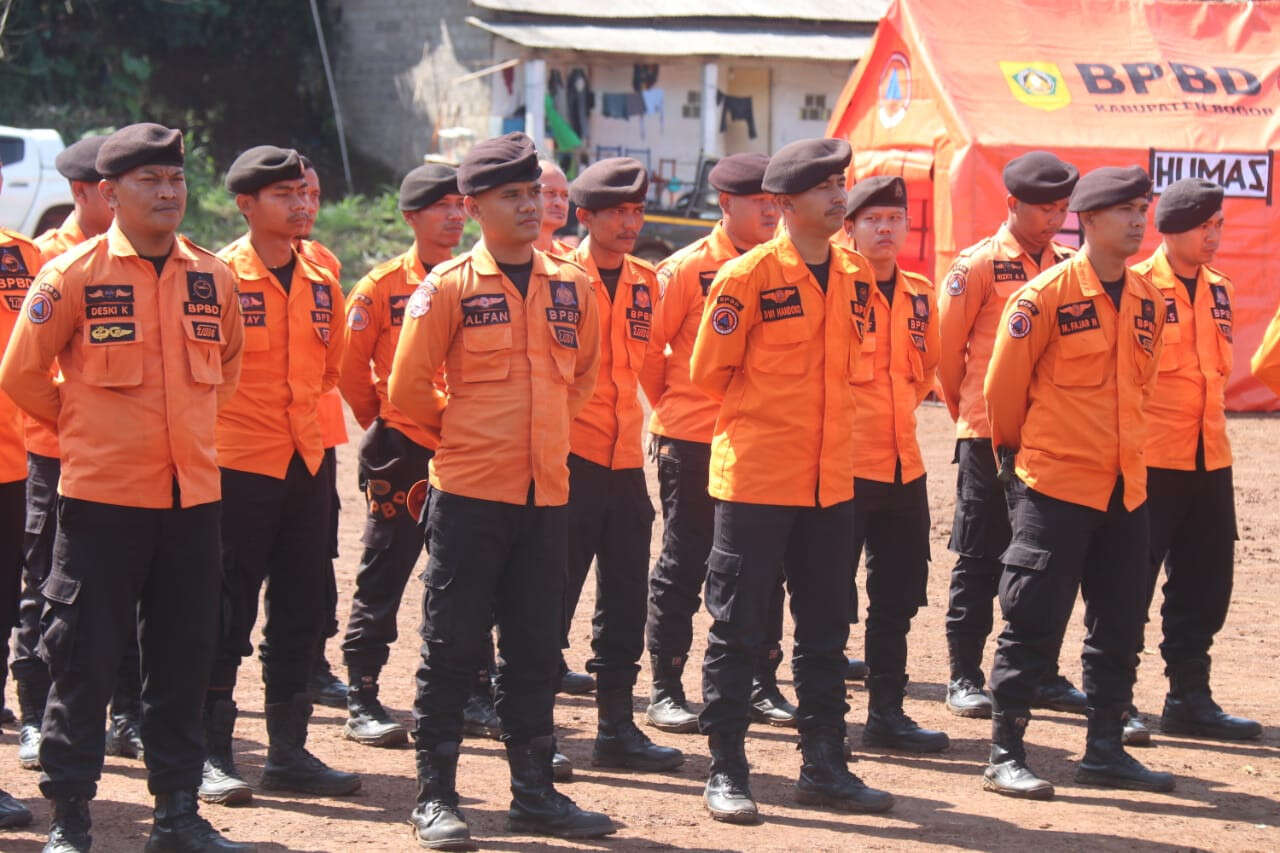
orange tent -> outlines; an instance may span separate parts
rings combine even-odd
[[[1280,3],[1183,2],[1124,0],[1025,0],[972,4],[943,0],[893,0],[833,111],[827,135],[849,139],[854,149],[853,180],[876,174],[900,174],[908,181],[913,233],[905,266],[940,280],[957,252],[993,232],[1004,218],[1003,164],[1028,149],[1049,149],[1086,171],[1104,165],[1142,164],[1153,176],[1157,190],[1180,177],[1201,176],[1218,181],[1226,189],[1224,242],[1214,264],[1235,281],[1235,370],[1226,390],[1231,410],[1280,409],[1280,400],[1249,376],[1248,363],[1280,298],[1280,204],[1273,181],[1280,138]],[[1160,241],[1152,225],[1137,262]],[[1071,216],[1064,239],[1078,245],[1077,225]]]

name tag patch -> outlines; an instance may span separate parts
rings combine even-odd
[[[266,312],[265,297],[262,292],[239,292],[238,297],[245,327],[266,327]]]
[[[1060,306],[1057,310],[1058,325],[1060,335],[1068,335],[1100,328],[1100,323],[1095,305],[1092,300],[1084,300]]]
[[[390,320],[390,326],[402,326],[403,324],[406,306],[410,297],[406,295],[394,295],[389,298]]]
[[[475,327],[506,324],[510,322],[510,314],[505,294],[480,294],[461,300],[464,327]]]
[[[760,292],[760,305],[762,322],[772,322],[789,318],[803,316],[803,309],[799,289],[793,285]]]
[[[993,278],[995,282],[1022,281],[1027,281],[1024,265],[1019,261],[993,260]]]
[[[134,289],[132,285],[97,285],[85,289],[85,318],[90,320],[99,319],[130,318],[134,317]],[[126,324],[132,329],[134,324]]]

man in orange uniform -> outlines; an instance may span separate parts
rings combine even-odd
[[[570,421],[591,395],[599,362],[599,319],[589,279],[577,265],[532,249],[540,230],[541,200],[536,148],[525,134],[513,133],[472,146],[456,175],[469,214],[481,227],[484,242],[466,255],[436,267],[410,298],[388,385],[388,401],[423,430],[440,434],[440,443],[429,465],[431,490],[425,517],[429,558],[423,603],[422,652],[414,711],[418,793],[411,819],[420,844],[438,849],[469,849],[471,836],[457,804],[456,773],[464,706],[477,670],[487,658],[492,624],[498,625],[497,703],[511,775],[512,800],[506,824],[514,831],[570,837],[598,837],[616,831],[608,816],[584,811],[555,790],[552,778],[553,720],[566,558]],[[436,391],[441,365],[447,377],[447,402]]]
[[[1046,151],[1033,151],[1010,160],[1003,169],[1008,215],[995,234],[962,251],[952,265],[939,300],[942,355],[938,367],[939,384],[956,426],[956,505],[949,547],[958,556],[952,572],[946,626],[950,671],[945,706],[957,716],[989,718],[991,709],[982,668],[983,647],[993,625],[993,602],[1002,568],[1000,557],[1009,543],[1010,525],[1003,486],[998,481],[982,387],[1001,315],[1009,296],[1045,269],[1070,257],[1072,250],[1053,241],[1067,215],[1068,199],[1079,177],[1077,168]],[[1084,714],[1086,697],[1058,672],[1056,654],[1044,684],[1038,687],[1032,706]]]
[[[41,790],[54,804],[47,851],[88,851],[91,845],[89,804],[102,770],[105,709],[125,645],[141,641],[143,674],[143,725],[149,788],[157,800],[148,850],[251,850],[226,840],[198,815],[196,795],[203,755],[200,708],[215,650],[218,621],[220,486],[213,442],[217,412],[235,390],[244,339],[233,276],[224,263],[175,233],[185,212],[182,134],[151,123],[125,127],[103,142],[96,159],[101,191],[116,215],[110,230],[49,262],[36,279],[0,368],[0,388],[29,414],[57,431],[61,446],[60,514],[53,564],[43,589],[47,602],[39,648],[53,675],[40,743]],[[55,357],[65,379],[57,384],[52,371]]]
[[[785,145],[770,159],[761,188],[778,196],[787,230],[722,266],[709,290],[690,365],[692,382],[721,403],[712,443],[708,492],[716,500],[712,550],[708,556],[706,601],[712,620],[703,670],[704,707],[698,723],[710,740],[711,768],[703,799],[714,819],[747,824],[758,820],[744,749],[754,665],[765,639],[769,608],[781,572],[786,574],[796,626],[793,659],[803,764],[795,792],[799,801],[854,811],[885,811],[893,806],[892,795],[868,788],[846,768],[844,679],[851,572],[832,570],[853,560],[854,397],[849,384],[858,363],[861,331],[853,309],[857,286],[869,287],[873,275],[859,255],[830,242],[844,217],[844,172],[853,155],[847,141],[809,138]]]
[[[680,750],[654,745],[632,721],[632,693],[644,644],[645,594],[653,514],[643,471],[642,412],[637,383],[648,346],[658,282],[652,265],[629,254],[642,227],[649,178],[643,164],[631,158],[607,158],[588,167],[574,181],[569,192],[589,236],[571,257],[587,271],[599,310],[601,365],[594,392],[571,426],[569,465],[569,554],[565,609],[565,645],[581,589],[594,559],[597,575],[591,656],[585,668],[597,678],[598,731],[593,750],[593,764],[644,770],[669,770],[684,762]]]
[[[844,228],[855,249],[869,261],[875,276],[875,287],[861,281],[855,284],[854,312],[862,327],[861,355],[857,372],[851,378],[856,410],[855,424],[854,573],[865,546],[868,606],[865,641],[869,693],[868,714],[861,741],[868,746],[926,753],[943,751],[950,745],[946,733],[922,728],[903,711],[910,620],[925,601],[929,558],[929,512],[925,471],[916,436],[915,410],[932,389],[939,353],[939,338],[936,299],[930,280],[903,270],[896,264],[909,228],[905,182],[899,177],[873,176],[856,183],[848,193]],[[850,617],[856,620],[857,602],[851,585]]]
[[[1147,404],[1148,438],[1146,449],[1152,560],[1146,602],[1148,612],[1162,562],[1167,574],[1162,611],[1163,641],[1160,646],[1170,684],[1160,723],[1162,732],[1234,740],[1258,738],[1262,730],[1258,722],[1226,714],[1213,700],[1209,684],[1210,650],[1214,636],[1224,625],[1230,601],[1237,534],[1230,446],[1226,432],[1225,385],[1232,368],[1232,282],[1209,265],[1219,247],[1223,229],[1222,188],[1214,182],[1188,178],[1169,185],[1160,196],[1154,222],[1164,241],[1151,257],[1134,266],[1162,292],[1166,310],[1157,392]]]
[[[9,634],[19,621],[19,605],[23,576],[23,535],[25,516],[26,459],[23,450],[23,414],[7,397],[0,396],[0,647],[7,662]],[[0,228],[0,292],[5,303],[0,308],[0,344],[7,345],[33,278],[39,271],[42,261],[39,249],[25,237],[8,229]],[[33,692],[37,674],[47,692],[49,675],[41,662],[23,653],[25,648],[35,652],[30,640],[38,640],[38,620],[35,635],[19,632],[14,667],[24,734],[20,740],[20,750],[30,752],[32,739],[28,731],[33,723],[38,727],[45,699]],[[6,792],[0,789],[0,827],[16,827],[28,825],[33,817],[28,809]],[[3,692],[8,668],[0,661],[0,723],[16,721],[11,711],[4,707]],[[3,178],[0,174],[0,192],[3,188]],[[33,739],[38,750],[38,735]],[[25,659],[26,668],[19,663]]]
[[[13,667],[22,717],[17,758],[25,769],[39,769],[39,735],[50,679],[47,665],[39,658],[40,618],[45,602],[40,589],[50,569],[57,526],[57,490],[61,470],[57,434],[28,415],[23,415],[27,455],[26,528],[24,546],[23,588]],[[54,165],[69,182],[76,207],[59,228],[48,231],[34,241],[45,263],[109,228],[114,214],[97,187],[102,179],[95,167],[97,152],[107,137],[99,135],[79,140],[58,154]],[[143,753],[140,725],[141,677],[137,643],[125,645],[112,699],[105,753],[141,760]]]
[[[240,659],[253,652],[249,637],[257,615],[259,594],[265,580],[266,615],[261,652],[269,746],[261,784],[264,788],[327,795],[346,795],[360,788],[359,776],[330,769],[304,748],[312,706],[305,689],[322,628],[328,536],[329,486],[321,475],[324,449],[317,413],[317,399],[337,382],[341,350],[342,292],[332,274],[295,251],[294,240],[307,228],[307,185],[297,151],[257,145],[238,156],[227,173],[226,184],[248,224],[248,233],[219,252],[235,273],[246,330],[244,375],[236,394],[219,415],[217,439],[223,489],[224,627],[205,707],[208,753],[201,796],[210,802],[239,803],[251,800],[252,790],[237,773],[231,748],[236,710],[233,695]]]
[[[1268,326],[1262,343],[1251,359],[1251,370],[1255,378],[1267,385],[1275,393],[1280,394],[1280,309]]]
[[[575,250],[572,246],[555,237],[555,233],[564,228],[568,221],[570,201],[569,184],[563,171],[554,161],[543,159],[538,162],[542,170],[541,178],[543,202],[543,216],[540,234],[535,246],[538,250],[567,257]]]
[[[714,504],[707,492],[712,437],[719,404],[691,382],[689,364],[708,288],[722,264],[773,238],[780,216],[775,196],[760,189],[769,158],[763,154],[743,153],[721,158],[707,177],[716,190],[723,217],[710,233],[666,259],[658,268],[660,296],[654,312],[648,351],[640,381],[653,407],[650,450],[656,462],[664,523],[662,549],[650,572],[646,632],[652,672],[652,691],[646,715],[649,723],[666,732],[697,732],[697,716],[688,707],[681,679],[692,638],[692,619],[699,606],[713,530]],[[781,661],[783,587],[780,579],[770,610],[764,649],[756,667],[752,691],[752,717],[777,725],[795,725],[795,708],[777,689],[776,670]]]
[[[993,742],[983,788],[1004,795],[1038,799],[1053,797],[1053,785],[1028,769],[1023,739],[1035,690],[1055,660],[1078,591],[1085,600],[1084,687],[1089,700],[1087,749],[1075,776],[1080,783],[1168,792],[1175,786],[1172,775],[1149,771],[1123,750],[1123,727],[1130,708],[1150,560],[1145,463],[1146,419],[1144,407],[1155,383],[1164,318],[1163,296],[1147,279],[1127,269],[1125,260],[1141,246],[1152,184],[1144,171],[1138,167],[1103,167],[1079,178],[1069,208],[1080,215],[1085,237],[1080,253],[1040,274],[1008,300],[983,386],[1002,481],[1007,483],[1013,531],[998,591],[1006,624],[998,640],[991,679]]]
[[[317,416],[320,424],[324,454],[320,475],[327,481],[330,498],[328,553],[325,602],[322,609],[323,629],[317,648],[315,663],[308,682],[308,693],[313,702],[331,707],[347,708],[347,685],[333,673],[325,653],[325,641],[338,633],[337,612],[338,594],[334,562],[338,556],[338,532],[341,502],[337,486],[337,469],[336,446],[349,442],[339,390],[335,387],[322,394],[317,404]],[[329,248],[311,237],[321,204],[321,186],[317,170],[306,155],[300,155],[307,184],[307,224],[305,232],[295,240],[295,251],[328,271],[341,284],[341,262]]]
[[[396,746],[407,741],[405,729],[390,718],[378,699],[378,679],[397,634],[396,618],[406,584],[424,545],[422,535],[404,497],[415,482],[427,478],[428,464],[439,442],[438,432],[421,428],[387,401],[387,383],[410,296],[433,267],[448,260],[461,237],[466,218],[454,167],[431,163],[411,170],[400,185],[399,207],[415,238],[408,251],[376,267],[358,283],[348,298],[340,387],[358,422],[368,430],[359,447],[359,481],[368,507],[363,536],[364,552],[357,571],[349,621],[343,643],[344,661],[349,673],[348,718],[343,731],[347,738],[370,746]],[[489,679],[487,666],[482,681],[487,695]]]

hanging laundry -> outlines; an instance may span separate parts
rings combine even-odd
[[[576,148],[582,145],[582,140],[573,130],[568,122],[556,108],[552,95],[548,93],[545,99],[545,117],[547,129],[555,142],[557,150],[568,150]]]
[[[514,67],[510,67],[502,69],[502,78],[508,95],[514,95],[514,87],[515,71]]]
[[[627,119],[631,116],[628,110],[629,93],[603,93],[602,98],[602,113],[605,117],[623,119]]]
[[[595,96],[584,69],[579,67],[571,70],[566,81],[566,108],[564,114],[575,133],[581,138],[586,138],[589,125],[589,115],[595,107]]]
[[[633,67],[633,90],[638,93],[651,88],[656,84],[658,78],[659,68],[658,64],[635,64]]]
[[[749,139],[755,139],[757,135],[754,119],[753,104],[753,99],[749,96],[742,97],[726,95],[721,92],[717,92],[717,103],[723,103],[722,117],[720,130],[725,133],[728,120],[746,121]]]

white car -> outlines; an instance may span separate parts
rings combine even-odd
[[[58,226],[75,207],[68,181],[55,170],[54,159],[65,148],[58,132],[50,129],[21,129],[0,125],[0,161],[3,165],[3,186],[0,190],[0,225],[31,237]]]

